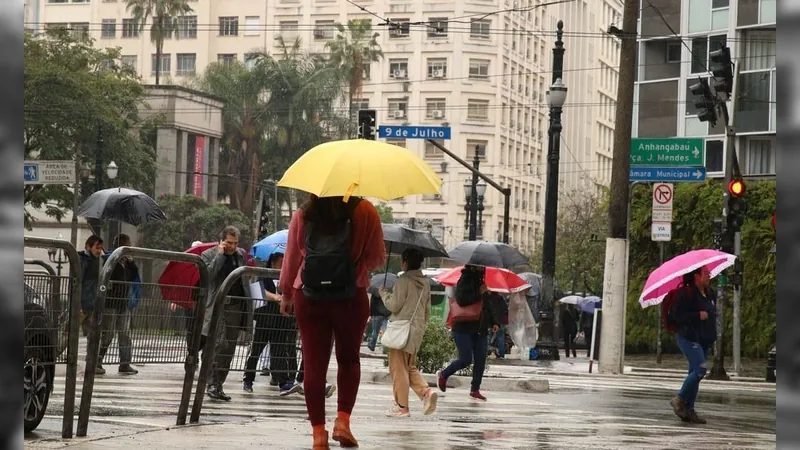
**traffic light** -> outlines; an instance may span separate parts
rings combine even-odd
[[[730,51],[728,47],[724,46],[716,50],[709,53],[709,69],[712,73],[714,77],[713,87],[716,93],[724,93],[729,99],[732,92],[733,80],[733,69]]]
[[[706,78],[699,78],[697,84],[690,86],[691,93],[695,96],[694,105],[698,112],[698,119],[702,122],[707,122],[714,126],[716,125],[717,118],[716,107],[716,98],[712,93]]]
[[[723,250],[723,231],[724,233],[723,224],[723,218],[715,218],[713,221],[713,246],[715,250]]]
[[[258,229],[259,237],[263,237],[269,234],[269,222],[271,209],[268,197],[264,196],[261,207],[261,214],[259,218],[259,225]]]
[[[730,229],[734,232],[740,231],[743,224],[747,207],[746,202],[743,197],[746,191],[745,183],[739,178],[733,178],[728,185],[728,203],[727,207],[728,211],[727,215],[729,231]]]
[[[366,110],[359,110],[358,115],[358,134],[359,138],[372,140],[376,140],[376,111],[371,109]]]

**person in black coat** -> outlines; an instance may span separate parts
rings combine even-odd
[[[578,326],[577,324],[578,320],[577,313],[571,305],[564,305],[564,306],[561,316],[561,323],[566,356],[569,359],[571,350],[573,357],[577,357],[576,352],[576,347],[573,340],[576,338],[578,331]]]

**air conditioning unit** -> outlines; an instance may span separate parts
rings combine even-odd
[[[444,76],[444,71],[441,69],[437,69],[433,71],[433,77],[436,78],[443,78]]]
[[[314,38],[317,39],[323,39],[325,38],[325,34],[324,30],[321,30],[319,29],[314,31]]]
[[[440,110],[434,110],[432,114],[434,119],[442,119],[444,116],[444,112]]]
[[[441,194],[434,194],[433,197],[434,200],[441,200],[442,198]]]
[[[398,69],[393,71],[393,77],[399,79],[405,79],[406,77],[406,71],[401,69]]]
[[[401,110],[397,110],[393,111],[393,117],[396,119],[401,119],[405,117],[405,112]]]
[[[403,31],[402,27],[397,27],[395,28],[391,28],[389,32],[390,36],[403,36]]]

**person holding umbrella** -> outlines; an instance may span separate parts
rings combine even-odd
[[[371,285],[367,292],[370,294],[370,327],[368,347],[371,351],[375,351],[378,339],[381,333],[385,328],[391,312],[386,308],[381,291],[385,284],[387,293],[391,291],[398,278],[393,274],[383,274],[375,275],[371,280]]]

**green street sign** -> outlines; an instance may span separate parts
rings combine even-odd
[[[705,150],[704,139],[700,138],[635,138],[631,139],[630,160],[631,166],[676,166],[685,167],[698,166],[702,168],[705,164],[704,157]]]

